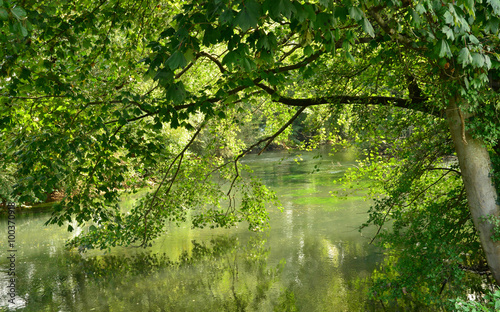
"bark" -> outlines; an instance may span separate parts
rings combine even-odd
[[[489,222],[483,219],[489,215],[500,216],[500,207],[497,203],[497,194],[492,178],[492,171],[491,162],[487,148],[481,140],[473,138],[464,127],[468,116],[463,114],[458,107],[459,98],[451,98],[449,107],[446,112],[448,122],[461,170],[470,210],[474,224],[479,233],[480,241],[486,257],[490,270],[498,285],[500,285],[500,242],[496,242],[491,238],[493,233],[493,225]]]

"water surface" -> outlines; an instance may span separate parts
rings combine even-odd
[[[64,242],[73,235],[56,226],[44,227],[48,214],[18,214],[16,237],[16,305],[7,305],[8,269],[7,246],[2,244],[0,264],[0,308],[22,311],[370,311],[371,307],[366,297],[366,280],[382,257],[375,248],[368,243],[374,231],[361,234],[356,230],[366,219],[367,203],[359,196],[344,200],[332,197],[330,193],[340,187],[332,182],[348,168],[354,165],[356,156],[351,150],[330,155],[328,150],[296,154],[283,151],[248,156],[244,161],[264,183],[276,192],[284,207],[282,212],[269,206],[271,229],[263,233],[249,232],[244,225],[230,229],[191,229],[189,225],[169,226],[167,233],[149,249],[117,248],[110,253],[92,251],[82,256],[77,252],[64,249]],[[0,219],[0,229],[7,229],[6,218]],[[124,205],[131,204],[135,198],[130,197]]]

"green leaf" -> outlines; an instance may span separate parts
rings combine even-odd
[[[473,53],[472,56],[472,61],[471,63],[474,67],[479,68],[483,67],[485,63],[484,56],[479,53]]]
[[[182,68],[186,66],[187,62],[183,54],[178,50],[177,50],[167,59],[166,64],[171,70],[174,70],[178,68]]]
[[[373,38],[374,36],[375,38],[374,30],[371,24],[367,18],[365,16],[362,21],[362,25],[363,31],[364,31]]]
[[[347,59],[353,62],[355,62],[355,58],[354,57],[349,51],[345,51],[345,55]]]
[[[409,8],[409,11],[413,21],[412,25],[417,26],[419,26],[421,24],[422,20],[418,12],[412,8]]]
[[[422,3],[418,3],[415,8],[415,9],[418,13],[423,14],[427,12],[426,8],[424,7]]]
[[[243,58],[242,61],[242,65],[246,72],[251,72],[256,69],[256,65],[254,61],[248,58]]]
[[[468,36],[469,40],[471,43],[476,45],[480,43],[480,41],[475,36],[471,34],[471,35]]]
[[[491,5],[495,14],[496,15],[500,15],[500,0],[488,0],[487,2]]]
[[[445,19],[445,22],[448,24],[453,25],[454,23],[454,19],[452,15],[449,11],[446,11],[444,15]]]
[[[278,17],[280,14],[288,18],[290,18],[292,14],[297,12],[295,7],[290,0],[280,0],[276,2],[276,1],[271,0],[269,1],[270,5],[270,10],[273,15],[274,16]]]
[[[309,45],[307,45],[304,49],[304,55],[309,56],[313,54],[314,52],[313,48]]]
[[[454,38],[454,33],[452,29],[448,26],[446,25],[442,28],[442,32],[447,36],[447,39],[452,40],[454,40],[455,36]]]
[[[216,44],[220,38],[220,33],[213,28],[212,29],[211,25],[207,25],[209,26],[206,26],[203,39],[203,43],[205,46],[209,46],[213,44]]]
[[[153,79],[159,83],[160,85],[165,86],[170,83],[173,79],[174,75],[172,71],[167,68],[163,68],[157,72]]]
[[[222,60],[222,64],[228,66],[229,69],[231,69],[234,63],[236,65],[241,57],[238,52],[234,51],[230,51],[232,52],[227,53]]]
[[[21,19],[23,19],[27,15],[25,10],[20,7],[16,7],[11,10],[11,11],[14,16],[15,17],[20,20]]]
[[[458,62],[464,66],[465,66],[471,63],[472,62],[472,58],[470,54],[469,49],[466,47],[465,47],[461,49],[458,56]]]
[[[484,55],[483,57],[484,57],[486,67],[488,68],[486,69],[490,69],[492,65],[491,60],[488,55]]]
[[[493,34],[497,34],[499,30],[500,20],[500,19],[499,19],[495,17],[491,17],[489,21],[488,21],[486,25],[485,30],[490,32]]]
[[[8,20],[9,16],[9,15],[6,9],[2,8],[0,8],[0,19],[3,20]]]
[[[28,34],[27,29],[19,22],[17,22],[13,25],[13,29],[14,33],[20,34],[22,37],[26,37]]]
[[[349,6],[348,12],[349,10],[349,14],[351,17],[352,18],[357,21],[361,20],[364,16],[364,15],[363,11],[359,8],[354,6],[350,7]]]
[[[449,57],[453,56],[452,55],[450,48],[446,40],[445,41],[444,39],[440,41],[439,50],[439,57],[442,58],[446,56]]]
[[[348,15],[348,13],[347,8],[343,7],[339,7],[335,9],[334,16],[342,21],[345,21],[347,19]]]
[[[261,16],[261,8],[260,4],[253,0],[245,1],[240,5],[241,9],[235,19],[235,23],[240,26],[240,27],[244,32],[253,27],[257,26],[259,17]]]
[[[167,90],[167,99],[171,100],[174,104],[178,104],[182,103],[185,99],[186,97],[186,93],[184,85],[180,80],[179,82],[172,84]]]

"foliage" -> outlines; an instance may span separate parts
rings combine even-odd
[[[453,298],[469,293],[483,293],[485,279],[470,272],[485,273],[485,261],[476,231],[470,217],[460,172],[455,158],[449,156],[452,152],[451,140],[445,132],[436,132],[437,128],[447,126],[439,118],[423,116],[419,113],[408,113],[386,109],[370,110],[377,127],[360,129],[364,124],[357,124],[357,133],[361,134],[358,145],[363,151],[364,159],[359,161],[358,168],[352,169],[343,179],[345,186],[354,186],[361,181],[368,183],[371,191],[368,195],[373,201],[368,220],[361,229],[370,225],[378,227],[377,236],[373,238],[385,251],[386,257],[384,262],[372,276],[371,297],[387,306],[396,305],[412,309],[444,308],[451,309],[453,305],[444,298]]]
[[[243,172],[239,160],[254,150],[264,151],[271,143],[287,144],[302,131],[303,147],[309,148],[324,140],[360,139],[367,158],[357,175],[366,175],[375,182],[376,198],[367,223],[381,227],[379,237],[399,256],[387,258],[397,266],[375,282],[383,301],[411,293],[412,298],[434,304],[445,289],[449,296],[464,290],[459,285],[465,278],[460,268],[480,264],[483,260],[465,197],[458,164],[445,161],[445,157],[454,153],[443,111],[458,101],[464,142],[466,131],[498,157],[499,149],[498,88],[500,4],[498,0],[350,1],[239,0],[179,1],[21,1],[0,1],[0,38],[3,43],[0,54],[0,132],[12,146],[1,145],[17,179],[10,194],[21,202],[42,200],[53,190],[62,189],[67,197],[55,208],[49,223],[64,225],[75,220],[80,228],[89,227],[71,243],[85,249],[134,244],[148,246],[164,229],[166,222],[182,222],[190,219],[194,226],[226,227],[245,221],[253,231],[266,227],[265,203],[276,199],[273,193]],[[125,212],[117,205],[123,190],[132,192],[148,184],[154,187],[135,208]],[[393,231],[381,231],[387,220],[392,220]],[[398,287],[383,290],[385,280],[391,280]],[[498,170],[489,177],[491,183],[498,183]],[[420,260],[412,266],[412,257]]]
[[[473,301],[474,300],[465,301],[460,299],[454,300],[455,306],[454,304],[455,311],[472,312],[476,312],[482,311],[486,312],[491,311],[498,311],[500,308],[500,291],[497,290],[493,293],[484,296],[483,302]]]

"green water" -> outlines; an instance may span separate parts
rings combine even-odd
[[[0,280],[0,310],[35,311],[371,311],[371,306],[366,297],[366,279],[382,258],[374,247],[368,244],[373,232],[358,233],[357,227],[366,220],[367,203],[359,196],[344,201],[333,197],[329,193],[337,189],[332,180],[341,176],[345,170],[355,164],[355,154],[348,151],[331,156],[326,149],[319,152],[302,153],[301,157],[285,152],[270,152],[259,156],[251,155],[244,161],[271,188],[276,191],[284,207],[283,213],[270,206],[271,229],[263,233],[249,232],[243,225],[229,230],[191,229],[187,224],[178,228],[173,226],[150,249],[116,248],[110,253],[92,251],[82,256],[78,252],[65,250],[64,242],[73,235],[63,228],[43,226],[48,214],[16,214],[16,299],[14,305],[8,303],[9,265],[7,239],[1,239]],[[4,215],[0,221],[1,234],[7,238],[7,221]],[[125,205],[132,203],[134,199],[130,197]]]

